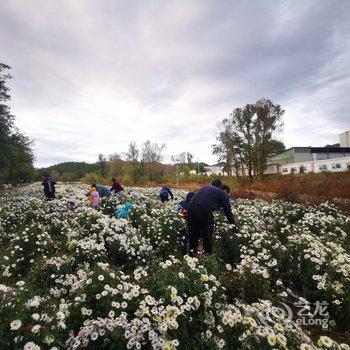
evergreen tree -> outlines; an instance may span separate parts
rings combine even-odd
[[[11,77],[8,71],[10,68],[7,64],[0,63],[0,183],[8,183],[27,182],[34,176],[35,172],[33,165],[33,153],[31,148],[32,142],[17,129],[14,124],[15,117],[10,113],[10,108],[6,104],[10,99],[9,89],[6,83]]]

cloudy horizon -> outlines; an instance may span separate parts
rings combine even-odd
[[[96,161],[99,153],[107,154],[127,152],[129,142],[134,141],[140,146],[146,140],[166,144],[165,161],[170,161],[170,156],[188,150],[199,160],[208,163],[215,163],[216,159],[211,153],[211,146],[215,141],[218,123],[234,109],[267,97],[285,109],[283,132],[276,136],[287,146],[322,146],[338,142],[338,134],[350,129],[350,97],[350,1],[183,1],[106,1],[88,0],[52,2],[43,0],[11,1],[0,0],[0,61],[12,67],[11,73],[14,77],[9,83],[12,99],[10,104],[20,130],[35,141],[35,167],[46,166],[65,161]]]

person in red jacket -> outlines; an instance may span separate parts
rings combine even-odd
[[[117,193],[124,190],[123,186],[122,186],[121,182],[114,177],[114,178],[111,179],[112,183],[112,187],[110,189],[111,193],[112,192],[114,191],[116,193]]]

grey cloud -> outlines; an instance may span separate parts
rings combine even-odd
[[[147,139],[168,143],[168,154],[188,148],[205,160],[214,161],[209,147],[215,140],[216,123],[228,115],[234,107],[238,107],[262,97],[268,97],[286,109],[284,137],[288,147],[303,142],[319,143],[319,138],[326,139],[325,127],[329,129],[327,143],[336,138],[336,133],[349,128],[347,91],[350,87],[350,61],[349,18],[350,4],[347,0],[333,1],[219,1],[109,1],[73,1],[50,2],[42,0],[14,1],[0,0],[0,38],[2,53],[0,60],[12,65],[15,78],[11,83],[13,112],[17,115],[18,124],[28,135],[37,139],[37,163],[55,161],[67,154],[68,159],[94,160],[95,153],[125,152],[129,141],[141,142]]]

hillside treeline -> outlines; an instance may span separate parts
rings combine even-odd
[[[160,162],[162,158],[154,159],[157,157],[150,155],[147,156],[141,152],[139,156],[134,153],[133,157],[126,155],[126,159],[122,159],[119,154],[114,154],[107,156],[100,154],[97,162],[91,164],[83,162],[68,162],[62,163],[45,168],[38,169],[36,179],[39,181],[47,175],[51,175],[56,181],[71,182],[79,181],[89,183],[109,183],[112,177],[116,177],[122,181],[126,186],[140,186],[151,183],[175,182],[178,180],[196,182],[198,175],[193,173],[198,171],[203,174],[205,163],[181,162],[181,158],[177,164],[164,164]],[[135,144],[131,142],[130,147],[135,151]],[[146,143],[152,145],[148,140]],[[153,146],[156,149],[155,143]]]
[[[31,147],[31,141],[19,131],[14,122],[16,118],[11,113],[10,108],[8,104],[11,98],[7,83],[11,76],[9,73],[10,67],[7,65],[0,62],[0,183],[18,183],[30,181],[34,177],[35,173],[33,165],[33,153]]]

